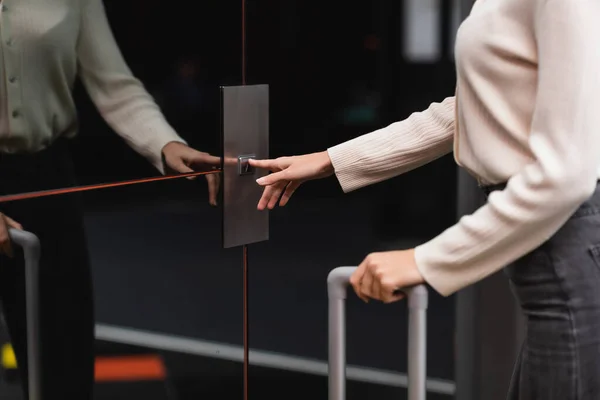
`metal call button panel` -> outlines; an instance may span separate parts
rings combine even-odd
[[[268,158],[269,148],[269,98],[268,85],[221,86],[223,170],[222,214],[223,222],[223,248],[229,248],[269,240],[269,211],[259,211],[256,207],[264,189],[255,180],[263,176],[268,172],[250,166],[248,160]]]

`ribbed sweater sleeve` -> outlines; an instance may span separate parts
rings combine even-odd
[[[133,149],[148,159],[159,171],[163,172],[162,149],[167,143],[175,141],[185,143],[168,123],[154,100],[140,81],[133,76],[120,51],[109,25],[102,0],[82,0],[82,16],[80,34],[77,45],[77,51],[80,77],[90,96],[103,118]]]
[[[330,148],[328,150],[335,172],[344,192],[349,192],[365,186],[385,180],[409,171],[423,165],[451,152],[453,147],[455,112],[455,97],[448,97],[440,103],[433,103],[425,111],[414,113],[404,120]]]

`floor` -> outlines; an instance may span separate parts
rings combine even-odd
[[[176,353],[160,352],[167,371],[167,379],[160,381],[126,381],[97,383],[95,387],[95,400],[196,400],[205,398],[234,399],[243,399],[242,365],[238,363],[191,356]],[[327,400],[327,378],[320,376],[294,373],[266,368],[251,367],[249,377],[250,399],[260,399],[278,396],[291,400],[320,399]],[[348,400],[383,399],[407,399],[406,389],[389,387],[349,381],[347,386]],[[154,353],[152,350],[103,342],[98,342],[97,351],[99,356],[110,356],[117,357],[125,355]],[[8,382],[5,378],[0,384],[0,395],[3,400],[22,400],[18,380],[12,373],[12,377]],[[449,396],[429,394],[428,400],[450,400]]]

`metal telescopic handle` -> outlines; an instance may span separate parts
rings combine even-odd
[[[340,267],[331,271],[328,278],[329,314],[329,400],[346,400],[346,337],[345,304],[350,277],[357,267]],[[425,400],[426,396],[426,316],[428,304],[428,291],[424,285],[401,290],[407,294],[409,311],[408,342],[408,400]]]
[[[25,231],[13,229],[9,229],[9,235],[13,244],[22,247],[25,261],[26,297],[27,348],[29,400],[42,400],[41,389],[41,372],[40,331],[39,298],[39,274],[40,242],[36,235]]]

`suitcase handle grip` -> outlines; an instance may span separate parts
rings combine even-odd
[[[350,278],[357,267],[340,267],[331,271],[328,276],[329,316],[329,400],[345,400],[346,396],[346,335],[345,302],[347,295]],[[426,400],[426,315],[428,304],[428,291],[424,284],[412,287],[400,289],[407,295],[409,312],[408,341],[408,400]]]

